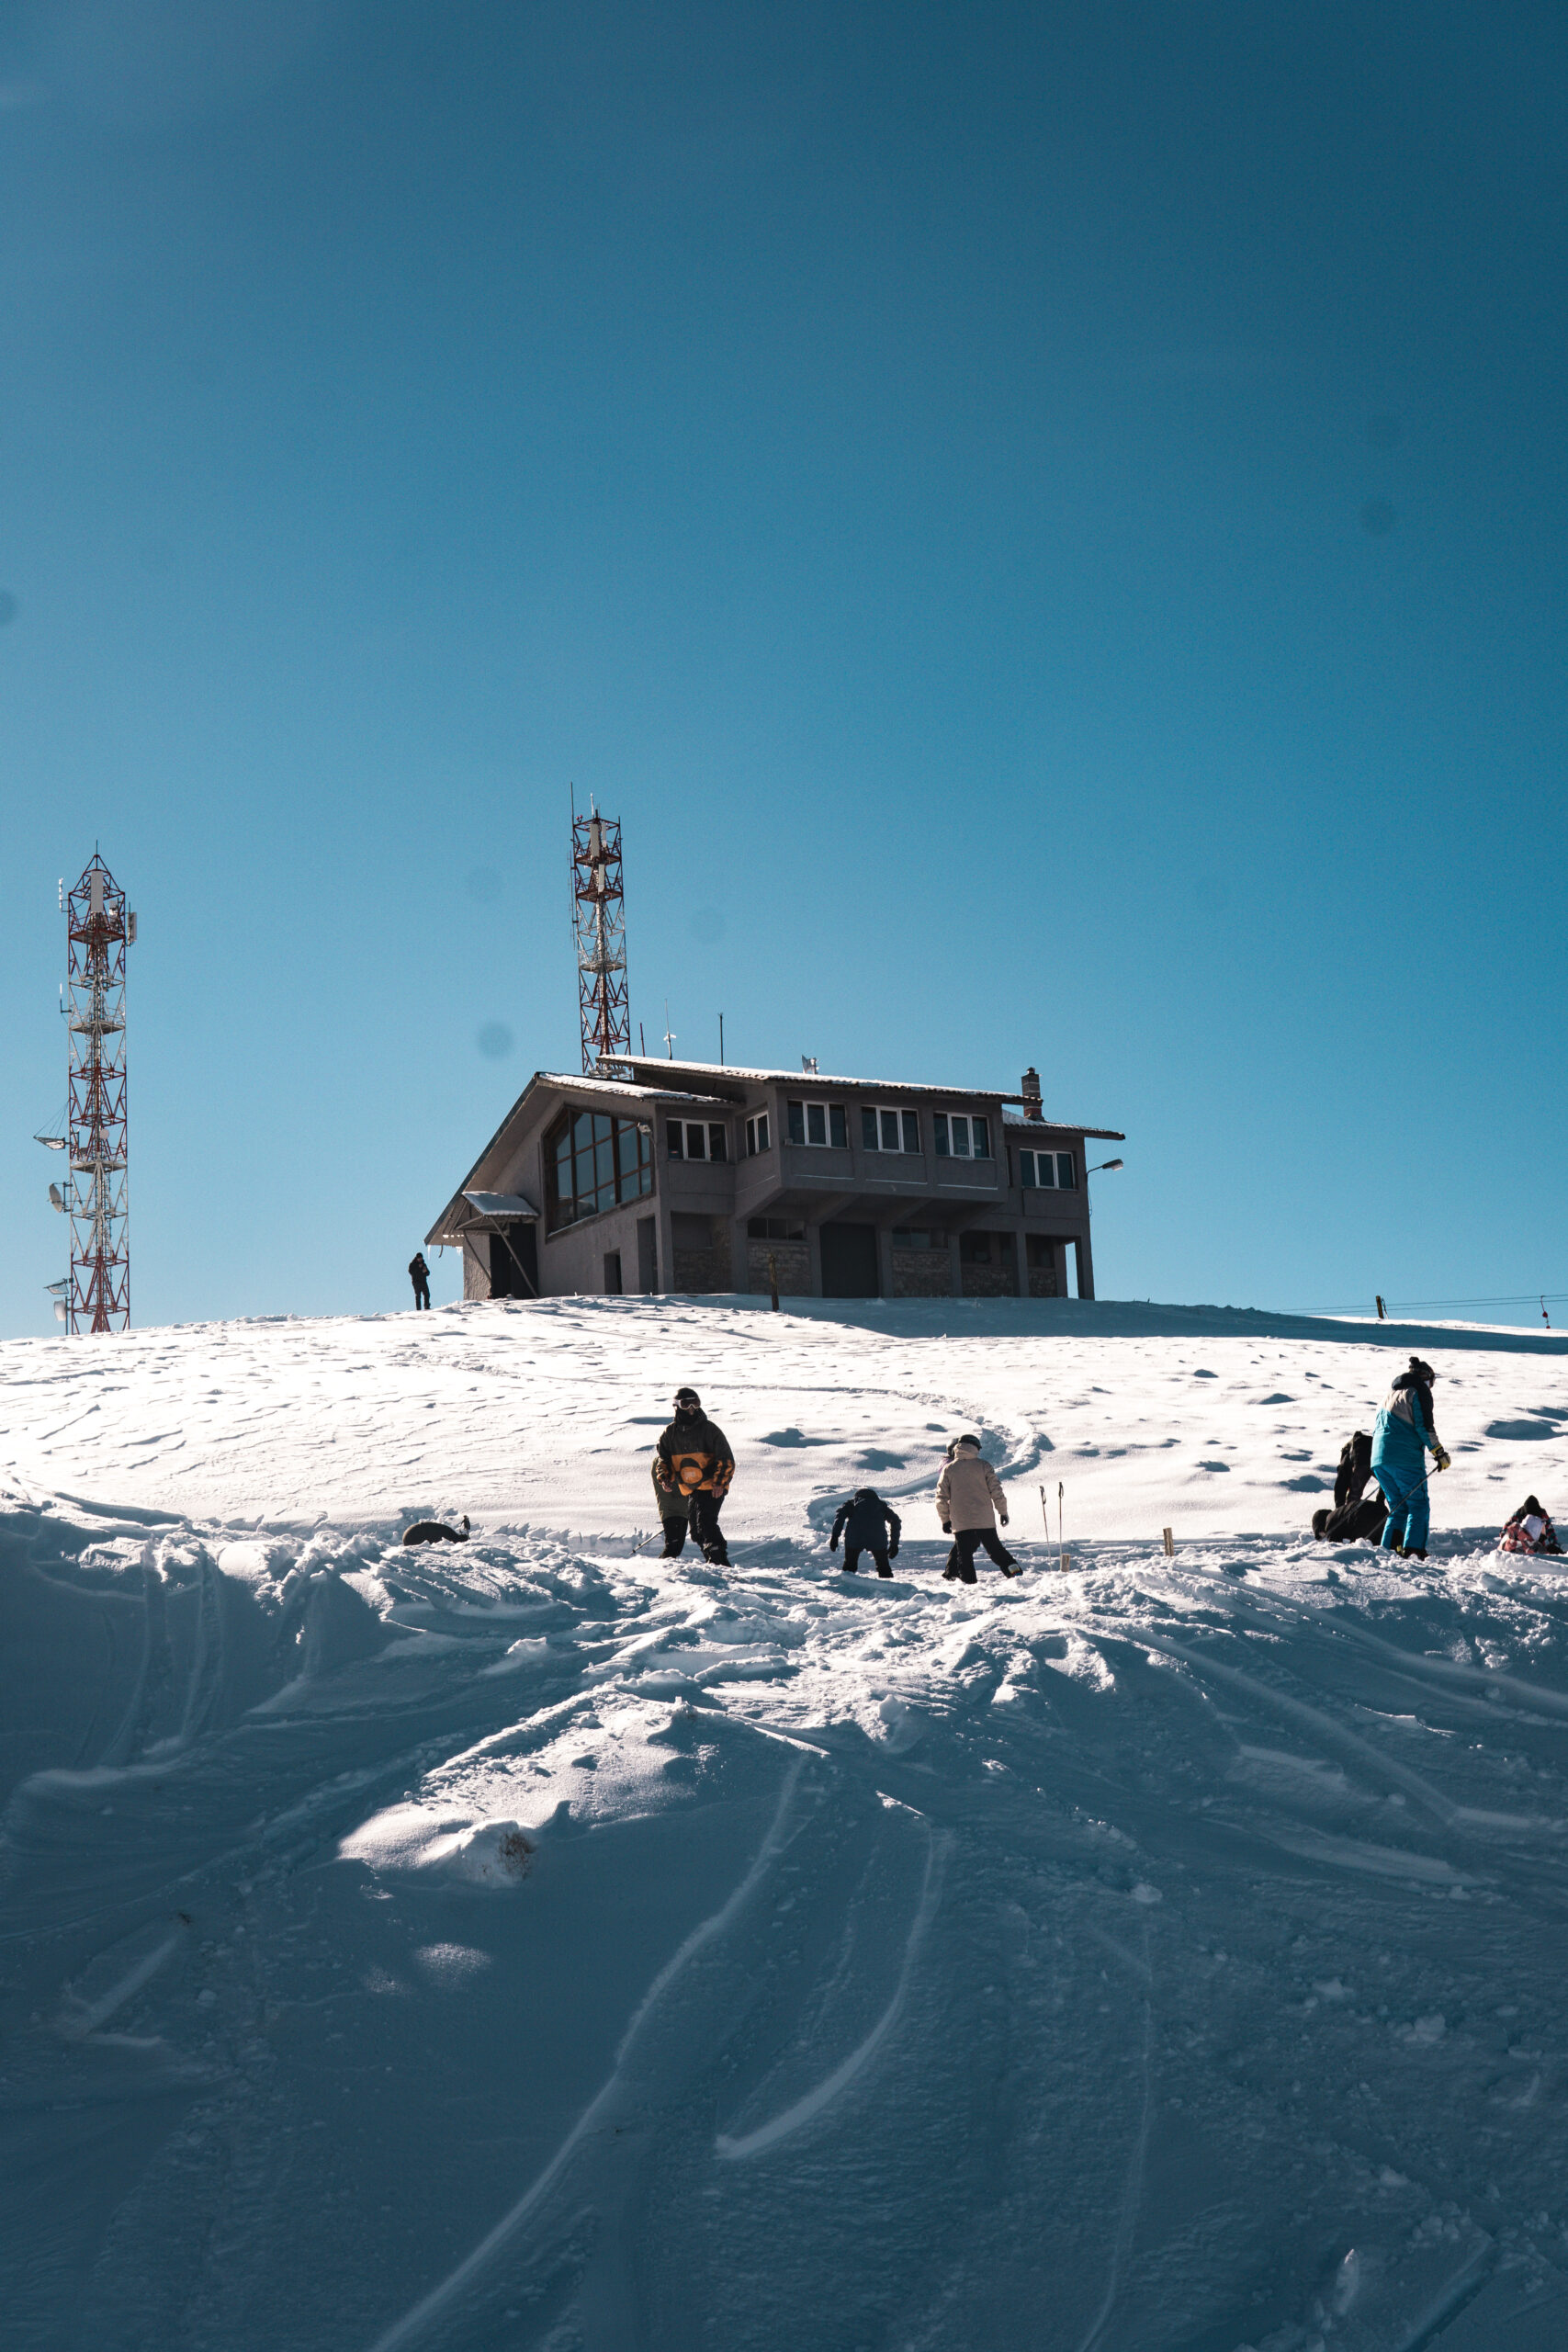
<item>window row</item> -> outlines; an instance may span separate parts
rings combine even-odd
[[[860,1112],[861,1143],[864,1150],[916,1156],[923,1149],[919,1114],[912,1109],[862,1105]],[[792,1100],[786,1105],[788,1139],[792,1144],[847,1149],[849,1138],[848,1113],[842,1104]],[[931,1146],[936,1157],[988,1159],[992,1157],[988,1118],[976,1114],[935,1114],[931,1117]]]
[[[803,1241],[806,1237],[804,1221],[776,1216],[750,1217],[748,1222],[748,1235],[750,1238],[785,1241]]]
[[[1077,1189],[1077,1171],[1074,1155],[1069,1152],[1052,1152],[1021,1148],[1018,1151],[1019,1182],[1023,1189]]]
[[[695,1161],[725,1162],[728,1159],[727,1129],[723,1123],[670,1121],[667,1125],[668,1155],[671,1159]]]
[[[650,1195],[654,1188],[652,1129],[649,1126],[596,1111],[565,1112],[547,1133],[544,1150],[548,1229],[555,1231],[626,1202]]]

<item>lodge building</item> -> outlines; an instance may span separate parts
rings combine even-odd
[[[594,1076],[536,1073],[426,1238],[426,1245],[461,1250],[466,1299],[587,1293],[767,1293],[771,1272],[782,1295],[835,1297],[1067,1296],[1070,1250],[1078,1296],[1094,1296],[1085,1143],[1121,1143],[1122,1134],[1046,1120],[1035,1071],[1025,1072],[1020,1094],[843,1078],[636,1057]]]

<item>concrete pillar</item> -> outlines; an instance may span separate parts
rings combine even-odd
[[[1074,1244],[1077,1255],[1077,1290],[1080,1298],[1092,1300],[1095,1295],[1092,1259],[1089,1232],[1087,1227]]]

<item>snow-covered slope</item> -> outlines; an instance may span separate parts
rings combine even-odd
[[[1079,1306],[751,1313],[676,1302],[577,1301],[361,1321],[264,1323],[6,1346],[0,1567],[1,2308],[17,2347],[185,2352],[1236,2352],[1236,2346],[1541,2351],[1567,2341],[1568,1600],[1551,1566],[1495,1555],[1495,1531],[1529,1488],[1568,1507],[1568,1364],[1545,1335],[1348,1329],[1220,1312]],[[1453,1453],[1426,1570],[1302,1534],[1338,1450],[1415,1343],[1438,1364],[1439,1425]],[[647,1454],[678,1380],[694,1380],[739,1455],[728,1576],[635,1549],[654,1521]],[[929,1498],[946,1439],[971,1426],[1003,1470],[1025,1577],[954,1589]],[[822,1541],[835,1501],[869,1479],[907,1513],[898,1581],[850,1587]],[[407,1518],[468,1510],[476,1531],[462,1551],[402,1551]],[[1041,1539],[1039,1488],[1066,1487],[1068,1574]]]

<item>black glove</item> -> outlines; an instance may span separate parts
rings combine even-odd
[[[888,1552],[889,1560],[895,1559],[898,1556],[899,1544],[896,1541],[889,1545]]]
[[[945,1534],[952,1534],[952,1530],[950,1522],[942,1522],[942,1532]]]
[[[1450,1458],[1446,1451],[1440,1446],[1435,1450],[1435,1467],[1440,1472],[1450,1466]]]
[[[829,1546],[830,1552],[836,1553],[839,1547],[837,1539],[830,1539]]]

